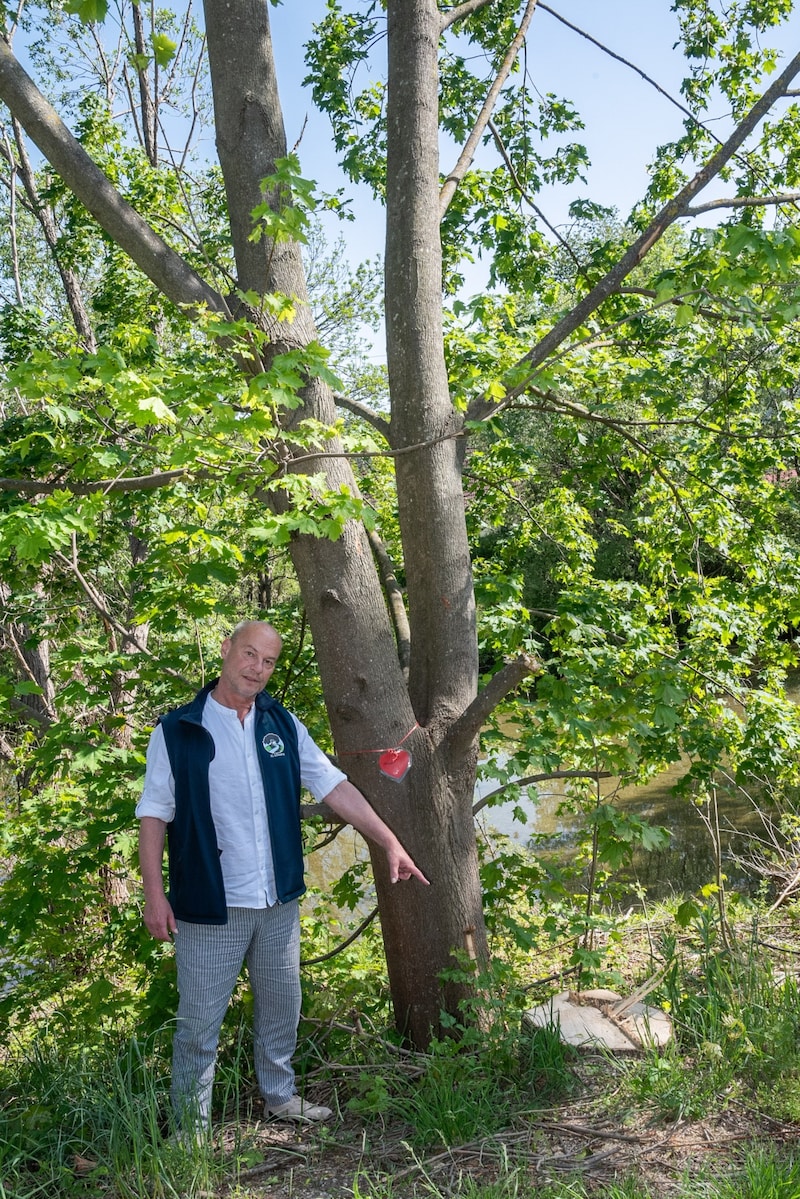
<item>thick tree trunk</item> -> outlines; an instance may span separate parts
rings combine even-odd
[[[472,808],[478,740],[451,745],[446,734],[476,696],[478,670],[475,605],[457,436],[461,425],[450,400],[442,331],[442,273],[438,193],[438,57],[441,20],[435,0],[388,0],[387,219],[385,278],[388,368],[392,406],[392,445],[396,450],[421,447],[396,458],[397,495],[412,634],[409,686],[413,707],[433,746],[431,791],[422,821],[425,839],[436,847],[437,881],[450,917],[441,937],[431,934],[440,961],[458,947],[485,961],[487,950]],[[446,1004],[451,1012],[465,991],[451,983]],[[399,937],[390,953],[403,953],[399,931],[390,921],[386,938]]]
[[[398,1024],[417,1045],[426,1045],[443,1009],[455,1014],[466,986],[440,983],[440,972],[454,964],[453,950],[476,945],[481,956],[486,950],[471,803],[474,784],[475,749],[450,761],[443,735],[474,695],[476,678],[474,611],[462,496],[453,440],[411,456],[398,477],[411,602],[412,641],[411,694],[406,686],[383,594],[363,528],[351,524],[335,544],[304,537],[292,543],[293,557],[312,629],[331,724],[343,767],[396,831],[431,880],[431,888],[390,884],[380,854],[373,859],[391,987]],[[271,331],[278,347],[307,343],[315,336],[298,245],[251,242],[252,210],[262,199],[259,184],[285,152],[285,137],[271,51],[267,7],[263,0],[206,0],[205,9],[220,161],[226,183],[240,286],[257,292],[278,291],[298,298],[302,307],[292,324]],[[391,294],[390,323],[408,301],[418,316],[405,328],[393,327],[393,383],[402,412],[394,419],[402,444],[425,441],[453,428],[443,353],[441,322],[441,269],[436,199],[438,182],[435,156],[427,154],[423,170],[405,177],[406,201],[414,216],[398,225],[390,258],[404,263],[404,284]],[[403,746],[412,752],[413,768],[399,784],[380,773],[375,750],[393,747],[410,733]],[[333,397],[317,382],[306,389],[304,413],[330,423],[334,416]],[[347,462],[333,457],[326,466],[330,484],[357,487]],[[433,122],[424,133],[435,145],[436,88],[434,35],[432,100],[428,79],[423,103],[433,106]],[[415,109],[415,61],[397,104]],[[424,285],[416,293],[409,281],[424,273]],[[436,5],[428,3],[423,14],[429,24]],[[403,209],[402,188],[395,191],[395,207]]]
[[[434,730],[444,730],[474,698],[477,684],[477,654],[474,595],[465,521],[457,436],[462,426],[450,400],[442,331],[442,272],[438,198],[438,53],[440,17],[435,0],[391,0],[388,5],[387,224],[385,279],[388,371],[392,404],[392,441],[394,450],[403,450],[396,462],[398,500],[413,639],[410,676],[412,701],[421,721]]]

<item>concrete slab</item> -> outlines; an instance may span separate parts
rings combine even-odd
[[[598,990],[593,992],[563,992],[524,1014],[523,1022],[533,1028],[556,1026],[564,1043],[580,1048],[603,1049],[615,1054],[636,1054],[648,1047],[661,1048],[672,1039],[672,1027],[668,1015],[659,1009],[637,1002],[629,1002],[612,991]]]

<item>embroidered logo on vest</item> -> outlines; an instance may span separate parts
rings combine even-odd
[[[284,742],[278,734],[272,732],[266,734],[263,738],[262,745],[266,753],[272,758],[284,756],[285,751]]]

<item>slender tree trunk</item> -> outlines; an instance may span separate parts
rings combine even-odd
[[[79,278],[72,269],[63,265],[58,248],[58,231],[54,214],[51,208],[43,203],[36,183],[36,179],[29,158],[21,124],[13,117],[12,124],[19,161],[19,170],[30,205],[39,222],[62,281],[65,297],[77,332],[88,352],[93,352],[96,347],[94,333],[84,300]]]
[[[150,87],[147,65],[140,65],[136,67],[139,84],[142,132],[146,154],[151,165],[155,167],[158,162],[158,149],[157,136],[158,126],[156,101]],[[144,64],[150,58],[145,38],[143,17],[139,3],[133,3],[132,8],[132,17],[134,28],[134,41],[137,55]],[[154,59],[153,68],[156,81],[157,64]]]

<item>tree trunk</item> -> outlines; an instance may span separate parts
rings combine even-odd
[[[420,1046],[438,1029],[441,1008],[455,1014],[466,987],[439,983],[440,972],[454,964],[452,950],[475,944],[483,956],[485,940],[471,803],[474,785],[475,749],[451,762],[444,734],[474,696],[477,664],[473,601],[462,496],[454,441],[448,440],[407,458],[398,476],[411,607],[411,690],[406,686],[381,586],[363,528],[351,523],[336,543],[301,536],[292,543],[293,558],[312,629],[327,707],[341,764],[404,842],[433,885],[390,885],[380,854],[372,857],[397,1024]],[[220,161],[226,181],[239,285],[258,292],[277,291],[299,298],[303,307],[292,324],[271,332],[279,346],[305,344],[315,336],[299,246],[250,241],[253,208],[263,199],[259,184],[287,149],[274,70],[267,7],[262,0],[205,0],[205,11]],[[417,306],[417,319],[392,329],[391,379],[395,429],[402,445],[424,441],[453,430],[441,331],[441,267],[436,195],[438,184],[435,152],[394,191],[394,208],[403,209],[403,190],[413,217],[398,224],[386,260],[407,262],[402,285],[391,292],[389,322],[408,302]],[[399,784],[378,771],[377,750],[393,747],[410,733],[403,746],[412,752],[413,768]],[[303,414],[330,423],[336,414],[330,389],[314,381],[306,390]],[[436,36],[431,33],[432,81],[425,96],[426,144],[436,144]],[[326,466],[330,486],[357,487],[346,459],[333,457]],[[419,66],[414,60],[393,111],[406,104],[414,114]],[[395,56],[408,53],[417,29],[412,20]],[[431,31],[436,5],[427,2],[419,12]],[[413,279],[424,274],[424,285],[415,293]],[[407,158],[408,140],[394,154]]]
[[[410,695],[417,718],[427,729],[431,744],[430,791],[418,821],[424,844],[434,847],[439,908],[448,912],[441,937],[431,930],[429,946],[414,947],[417,963],[431,951],[426,968],[434,979],[456,947],[486,961],[487,951],[472,808],[478,742],[452,747],[446,733],[476,696],[478,670],[475,606],[457,436],[461,426],[449,395],[442,326],[442,266],[439,221],[439,165],[438,60],[440,17],[435,0],[388,0],[387,194],[385,283],[388,369],[392,407],[392,444],[396,457],[397,494],[411,628]],[[401,916],[384,918],[388,957],[409,955]],[[452,1013],[465,993],[461,985],[449,984],[443,1005]]]

